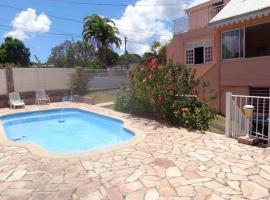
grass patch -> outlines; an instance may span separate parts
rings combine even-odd
[[[106,109],[114,110],[114,106],[116,105],[112,104],[114,105],[105,106],[102,108],[108,108]]]
[[[98,91],[93,91],[87,92],[89,93],[85,95],[88,97],[92,97],[92,101],[91,99],[92,104],[96,104],[108,102],[115,101],[116,99],[116,97],[118,90],[102,90]]]
[[[225,134],[225,118],[223,116],[219,115],[218,114],[217,118],[210,123],[210,127],[209,127],[208,131],[220,134]]]

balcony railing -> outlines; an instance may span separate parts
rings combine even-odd
[[[209,10],[209,21],[215,17],[224,7],[226,5],[223,4],[221,5],[220,5],[216,7]]]

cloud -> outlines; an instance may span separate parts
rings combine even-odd
[[[11,25],[14,30],[11,31],[7,33],[5,33],[4,37],[8,36],[22,40],[31,38],[31,37],[35,36],[36,33],[45,33],[49,31],[50,30],[51,22],[47,15],[44,13],[42,13],[38,15],[34,9],[30,8],[28,8],[28,9],[17,14],[13,21],[12,20]]]
[[[11,31],[5,34],[4,33],[4,37],[10,37],[15,38],[20,40],[24,40],[29,38],[24,32],[19,30],[14,30],[16,31]]]
[[[173,34],[171,25],[173,19],[184,17],[184,10],[190,2],[190,0],[175,1],[159,0],[138,0],[134,5],[130,5],[126,8],[124,12],[120,18],[114,20],[116,24],[119,29],[121,36],[127,36],[129,41],[127,48],[130,53],[137,53],[142,54],[149,49],[149,44],[154,40],[158,40],[163,43],[167,42],[172,38]],[[162,6],[141,6],[144,5],[152,5],[157,4]],[[173,6],[163,5],[165,4],[178,4]],[[121,48],[123,51],[123,44]]]

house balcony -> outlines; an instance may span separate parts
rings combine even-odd
[[[208,13],[208,19],[209,21],[213,19],[225,6],[225,4],[220,4],[222,5],[219,5],[215,7],[210,9]]]

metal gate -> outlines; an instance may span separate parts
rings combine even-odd
[[[270,101],[270,97],[252,96],[236,95],[232,95],[232,93],[226,93],[226,117],[225,132],[227,136],[237,138],[243,136],[248,136],[257,138],[267,142],[269,145],[270,139],[270,123],[269,118],[270,114],[269,105]],[[252,115],[248,116],[244,111],[245,106],[252,107]]]

